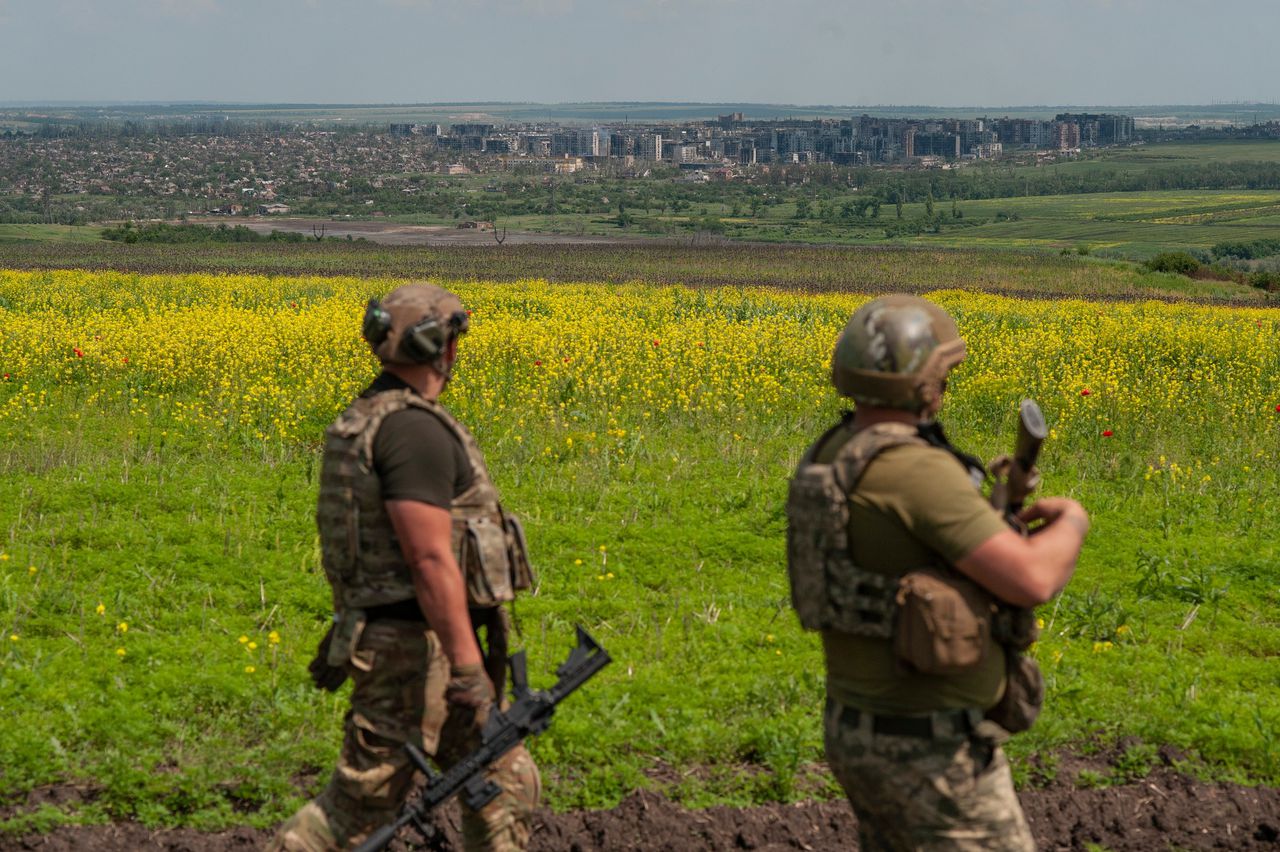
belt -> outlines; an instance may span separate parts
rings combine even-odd
[[[382,620],[393,620],[425,623],[425,618],[416,599],[410,599],[402,601],[365,608],[366,622],[371,623]]]
[[[892,716],[873,714],[850,707],[841,707],[839,720],[842,725],[850,727],[860,727],[865,719],[869,720],[872,732],[876,734],[931,739],[968,735],[983,717],[983,711],[974,708],[951,711],[939,711],[928,715]]]

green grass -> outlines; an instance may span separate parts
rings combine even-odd
[[[86,385],[52,376],[29,376],[50,395],[45,410],[0,421],[0,627],[0,682],[8,723],[0,731],[0,798],[18,803],[36,786],[62,782],[93,789],[94,804],[54,819],[138,819],[152,825],[271,825],[323,781],[338,746],[344,699],[311,690],[303,669],[328,619],[329,595],[318,565],[313,521],[317,460],[312,442],[287,445],[186,425],[181,407],[201,398],[202,387],[128,388],[157,402],[132,409],[127,394],[85,407]],[[811,794],[803,770],[821,757],[822,663],[816,638],[801,631],[789,609],[783,559],[785,482],[804,444],[834,419],[842,405],[830,392],[816,408],[787,407],[766,416],[749,401],[723,417],[674,412],[654,417],[638,396],[606,403],[555,385],[543,403],[560,414],[546,422],[515,406],[520,383],[488,406],[467,390],[465,352],[459,381],[448,400],[477,432],[507,503],[526,519],[541,586],[515,608],[521,643],[530,653],[534,686],[546,685],[572,642],[572,624],[584,623],[615,657],[615,663],[571,700],[534,746],[554,808],[610,805],[665,765],[687,774],[669,792],[690,804],[784,800]],[[1205,776],[1280,783],[1278,680],[1280,590],[1275,574],[1279,483],[1270,410],[1230,423],[1215,421],[1210,359],[1173,347],[1149,370],[1166,370],[1190,391],[1181,417],[1156,417],[1094,397],[1119,438],[1101,441],[1092,425],[1050,439],[1044,454],[1045,492],[1069,494],[1089,507],[1095,522],[1076,577],[1062,598],[1042,609],[1047,631],[1035,651],[1045,667],[1051,699],[1036,729],[1011,743],[1013,759],[1127,737],[1182,747]],[[996,323],[977,306],[961,319],[987,334],[970,359],[993,359],[995,340],[1023,365],[1017,378],[970,385],[961,374],[945,414],[958,443],[988,459],[1012,441],[1012,405],[1028,386],[1052,388],[1059,408],[1078,394],[1057,371],[1066,367],[1108,375],[1107,359],[1143,357],[1142,351],[1112,351],[1105,340],[1042,341],[1057,352],[1015,354],[1037,303]],[[679,309],[731,324],[777,319],[837,327],[836,307],[763,295],[721,314],[713,293],[682,294]],[[612,421],[628,430],[604,457],[550,448]],[[1167,456],[1189,466],[1186,478],[1150,474]],[[1159,307],[1147,319],[1154,335],[1177,340]],[[1145,755],[1135,752],[1116,772],[1140,775]],[[1065,309],[1086,318],[1106,307],[1077,302]],[[1273,369],[1261,373],[1259,391],[1278,392]],[[776,380],[770,346],[759,379]],[[515,301],[530,316],[540,316],[545,304]]]
[[[80,226],[25,224],[0,224],[0,242],[12,241],[17,242],[37,241],[44,242],[68,242],[85,243],[98,241],[102,229],[94,226]]]

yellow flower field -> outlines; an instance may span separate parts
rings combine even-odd
[[[305,444],[375,372],[357,330],[365,298],[391,290],[396,281],[222,276],[138,277],[122,273],[76,272],[0,272],[0,422],[15,423],[74,397],[73,418],[126,409],[153,426],[242,439]],[[459,284],[455,287],[474,314],[450,403],[480,426],[515,437],[528,422],[567,431],[585,424],[599,432],[672,418],[723,425],[814,410],[834,400],[825,377],[830,348],[844,320],[865,297],[787,294],[762,290],[692,290],[646,286],[558,285],[532,281],[511,284]],[[972,355],[956,376],[958,414],[989,416],[1010,410],[1021,395],[1039,397],[1059,436],[1110,435],[1120,441],[1167,423],[1183,433],[1276,422],[1280,391],[1280,326],[1275,311],[1150,303],[1132,304],[1022,300],[944,291],[931,296],[957,316]]]

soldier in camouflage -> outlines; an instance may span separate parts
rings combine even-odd
[[[954,320],[934,304],[916,297],[893,296],[874,299],[856,311],[836,344],[832,369],[835,388],[856,401],[856,409],[809,448],[797,468],[788,500],[788,564],[793,601],[803,626],[821,632],[827,668],[827,700],[824,721],[826,757],[856,813],[862,850],[1032,850],[1034,843],[1016,797],[1001,743],[1010,733],[990,719],[1013,679],[1015,650],[994,627],[995,613],[1011,607],[1032,607],[1052,598],[1070,579],[1089,523],[1084,509],[1071,499],[1045,497],[1023,511],[1022,520],[1042,522],[1028,538],[1013,531],[977,490],[987,475],[980,462],[950,446],[936,421],[949,373],[966,355]]]
[[[384,370],[326,432],[317,517],[324,569],[333,591],[335,621],[310,668],[317,686],[333,690],[349,677],[354,681],[339,762],[326,788],[281,827],[268,849],[313,852],[350,849],[395,816],[408,792],[414,772],[402,745],[413,742],[446,768],[471,752],[506,679],[508,618],[501,605],[532,583],[520,523],[502,508],[480,451],[470,433],[436,400],[448,382],[469,314],[453,294],[428,284],[410,284],[370,303],[362,330]],[[466,849],[511,852],[527,847],[531,816],[540,796],[539,774],[526,749],[520,745],[491,766],[487,777],[501,787],[501,794],[478,812],[463,808],[463,834]],[[479,630],[483,629],[487,651],[482,654]]]

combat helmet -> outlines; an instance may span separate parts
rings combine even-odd
[[[947,373],[965,358],[965,344],[953,319],[937,305],[921,298],[905,295],[891,295],[874,299],[859,308],[853,315],[837,341],[832,360],[832,381],[838,392],[862,404],[924,412],[940,399]]]
[[[375,298],[369,300],[362,327],[362,335],[382,363],[406,365],[431,364],[447,374],[447,367],[440,359],[451,340],[469,329],[469,315],[456,295],[435,285],[424,283],[410,283],[397,288],[380,301]]]

